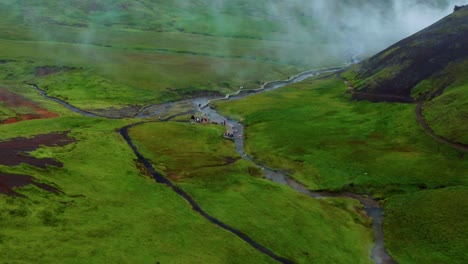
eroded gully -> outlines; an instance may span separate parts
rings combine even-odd
[[[236,150],[240,156],[261,168],[265,173],[265,178],[277,183],[289,186],[295,190],[316,199],[320,199],[332,197],[343,197],[356,199],[361,202],[367,215],[371,218],[375,244],[370,255],[375,264],[386,264],[395,263],[384,247],[384,236],[382,224],[383,220],[383,212],[377,201],[367,197],[352,193],[337,193],[315,192],[310,191],[302,184],[283,172],[273,170],[261,164],[257,163],[249,156],[244,152],[244,143],[243,136],[245,127],[240,123],[224,116],[208,106],[211,102],[219,100],[236,100],[248,96],[277,89],[287,85],[299,82],[313,76],[329,73],[334,73],[344,68],[341,67],[335,67],[304,72],[285,80],[281,80],[264,83],[260,88],[253,90],[245,90],[241,89],[234,93],[221,98],[198,98],[178,101],[183,102],[190,101],[193,105],[193,109],[182,113],[177,113],[167,118],[162,119],[161,121],[168,121],[174,117],[193,111],[198,111],[204,114],[213,121],[220,123],[226,121],[232,124],[237,131],[234,141]],[[156,182],[164,184],[169,187],[191,205],[192,209],[209,221],[218,226],[232,233],[262,253],[281,263],[292,263],[294,262],[278,255],[254,240],[244,233],[222,222],[218,219],[205,212],[195,201],[191,196],[154,169],[152,165],[139,151],[129,135],[128,130],[133,127],[146,123],[156,121],[144,121],[124,127],[119,132],[134,152],[137,157],[151,174]],[[134,118],[147,118],[159,115],[160,116],[172,109],[176,102],[147,106],[134,116]],[[35,85],[32,85],[43,97],[54,101],[64,106],[74,112],[85,116],[96,117],[106,117],[97,115],[75,107],[57,98],[48,96],[46,92]]]

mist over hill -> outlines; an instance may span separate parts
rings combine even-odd
[[[291,2],[291,10],[302,8],[301,12],[304,16],[311,17],[317,22],[317,30],[324,33],[326,41],[330,43],[343,43],[339,48],[339,52],[349,49],[353,52],[368,55],[378,51],[399,40],[417,32],[452,12],[455,4],[468,3],[468,1],[446,0],[430,0],[426,1],[416,0],[398,0],[380,1],[350,0],[345,1],[329,0],[312,1],[296,0]],[[301,16],[292,20],[287,31],[294,35],[307,37],[314,36],[308,32],[312,29],[301,23]]]
[[[330,60],[330,56],[340,58],[352,54],[371,55],[397,41],[426,27],[452,12],[454,5],[468,4],[468,0],[387,0],[379,1],[357,0],[326,0],[310,1],[306,0],[274,1],[261,0],[257,1],[238,0],[158,1],[93,0],[59,1],[12,0],[7,3],[0,3],[0,12],[4,19],[29,28],[29,38],[36,39],[113,46],[117,43],[108,43],[101,38],[103,27],[119,28],[124,31],[137,30],[156,32],[172,32],[225,37],[255,39],[261,41],[274,40],[292,44],[284,45],[272,52],[271,56],[280,61],[312,65],[319,60]],[[218,39],[217,51],[231,54],[235,48],[229,39]],[[3,38],[25,38],[16,32],[3,31]],[[74,36],[68,36],[74,30]]]

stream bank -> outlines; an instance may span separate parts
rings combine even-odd
[[[193,108],[158,120],[160,121],[169,121],[174,117],[196,111],[201,112],[211,120],[220,124],[226,121],[232,124],[237,132],[237,136],[233,138],[237,153],[246,160],[250,161],[263,170],[265,174],[265,178],[280,184],[286,185],[301,193],[317,199],[336,197],[352,198],[358,200],[363,206],[366,213],[372,220],[372,228],[374,232],[374,238],[375,244],[370,255],[375,264],[391,264],[395,263],[384,247],[384,236],[382,224],[384,216],[383,211],[378,202],[370,198],[361,196],[353,193],[337,193],[315,192],[309,190],[302,184],[285,173],[280,171],[276,171],[256,162],[244,152],[244,141],[243,137],[245,128],[241,123],[230,119],[220,114],[215,110],[209,107],[210,103],[219,100],[237,100],[255,94],[271,91],[285,86],[291,84],[299,82],[311,77],[326,73],[334,73],[344,68],[342,67],[329,68],[307,71],[291,77],[286,80],[280,80],[264,83],[260,88],[252,90],[244,90],[241,88],[236,92],[221,98],[197,98],[147,106],[134,116],[134,119],[150,118],[156,116],[160,117],[171,109],[178,103],[191,103]],[[128,133],[128,129],[149,122],[157,122],[156,121],[142,121],[125,127],[119,130],[119,132],[133,151],[137,157],[144,165],[158,183],[165,184],[171,188],[191,205],[192,209],[211,222],[228,231],[234,234],[262,253],[281,263],[292,263],[294,262],[277,255],[270,250],[255,242],[250,237],[238,230],[225,224],[219,220],[208,214],[196,203],[191,196],[155,170],[149,161],[141,154],[133,143]],[[35,85],[31,86],[45,98],[54,101],[64,106],[74,112],[85,116],[107,118],[80,109],[73,106],[64,101],[54,97],[48,96],[46,92]]]

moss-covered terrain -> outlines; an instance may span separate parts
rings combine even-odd
[[[265,179],[262,169],[238,155],[233,142],[222,138],[223,126],[211,124],[192,124],[188,121],[197,106],[186,98],[221,96],[242,86],[246,89],[257,88],[266,81],[286,79],[304,70],[341,64],[343,60],[339,46],[317,30],[317,21],[299,8],[292,11],[300,26],[309,29],[310,37],[296,38],[282,26],[292,18],[273,15],[266,7],[270,1],[233,0],[219,6],[217,1],[148,1],[105,0],[53,1],[14,0],[0,2],[0,263],[276,263],[275,259],[253,245],[257,244],[279,256],[284,263],[372,263],[373,223],[357,200],[346,197],[317,199]],[[246,124],[246,152],[258,163],[285,172],[311,190],[331,192],[345,191],[377,199],[384,210],[385,247],[397,263],[466,263],[468,161],[465,153],[432,138],[415,118],[416,105],[352,100],[356,93],[391,95],[420,101],[424,122],[436,134],[456,144],[468,144],[467,112],[466,8],[462,8],[446,19],[338,75],[330,74],[237,101],[220,102],[210,106]],[[189,196],[207,215],[200,213],[174,188],[154,180],[150,166]],[[65,107],[67,103],[93,114],[84,116]],[[120,128],[130,126],[129,135],[139,152],[125,138]],[[334,8],[338,16],[346,16],[346,9],[337,4]],[[145,119],[133,117],[143,109],[143,114],[159,113]],[[277,2],[279,8],[290,8],[290,2]],[[231,230],[237,230],[253,241],[248,241]],[[339,2],[347,5],[367,0]]]
[[[244,1],[234,1],[228,5],[216,7],[209,1],[127,1],[123,0],[73,1],[50,1],[14,0],[0,4],[0,76],[7,81],[36,83],[53,95],[86,110],[125,109],[200,95],[232,92],[242,85],[248,88],[256,88],[265,81],[287,77],[305,69],[327,65],[335,65],[344,61],[333,54],[314,55],[313,60],[303,55],[308,49],[323,48],[328,44],[316,31],[312,42],[304,42],[270,36],[280,36],[286,33],[281,25],[285,21],[278,21],[265,13],[265,0],[245,5]],[[308,27],[313,27],[315,20],[304,20]],[[58,69],[50,71],[37,71],[38,68]]]
[[[251,163],[244,160],[237,154],[233,143],[220,137],[224,127],[217,125],[200,125],[173,123],[151,123],[132,128],[130,132],[142,154],[151,159],[156,169],[190,194],[199,205],[212,215],[250,235],[254,239],[279,254],[298,263],[350,263],[370,263],[369,252],[373,240],[368,219],[358,212],[361,206],[356,200],[337,198],[320,200],[300,194],[287,186],[280,186],[262,178],[262,171]]]
[[[185,263],[238,263],[236,261],[262,263],[272,263],[272,261],[229,233],[217,228],[203,218],[194,214],[187,204],[168,188],[154,183],[153,179],[145,175],[129,147],[115,130],[129,122],[77,117],[62,118],[58,119],[35,120],[0,126],[2,140],[61,131],[71,131],[68,136],[77,142],[61,147],[42,147],[30,154],[36,157],[57,159],[64,167],[49,166],[44,169],[29,165],[9,166],[0,165],[0,170],[5,173],[33,175],[39,182],[53,186],[61,193],[51,193],[32,185],[27,186],[15,191],[25,197],[11,197],[0,194],[1,213],[0,248],[1,262],[46,263],[56,262],[69,263],[98,263],[109,262],[142,263],[170,263],[176,260]]]

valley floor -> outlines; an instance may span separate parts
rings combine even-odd
[[[371,254],[374,236],[371,222],[359,200],[343,197],[317,199],[264,178],[264,170],[238,154],[234,142],[222,138],[224,129],[220,124],[191,125],[189,120],[198,108],[197,100],[180,102],[155,108],[154,117],[145,119],[111,119],[100,117],[84,117],[41,95],[30,86],[7,88],[25,96],[20,102],[30,102],[27,108],[14,108],[7,104],[2,107],[26,114],[43,109],[61,116],[24,121],[20,114],[16,122],[0,125],[1,143],[4,147],[0,161],[1,199],[0,257],[8,262],[81,262],[94,263],[113,261],[131,263],[269,263],[277,261],[285,263],[386,263]],[[241,121],[247,127],[244,133],[246,153],[259,163],[285,173],[312,191],[352,192],[379,199],[385,214],[383,225],[387,250],[397,263],[463,263],[466,258],[466,203],[468,162],[464,154],[432,139],[416,122],[414,104],[351,102],[345,84],[331,73],[265,93],[261,93],[238,100],[214,103],[210,106]],[[23,182],[10,180],[14,177],[27,179]],[[169,185],[155,183],[152,178],[155,174],[158,181]],[[118,130],[129,125],[128,130]]]

